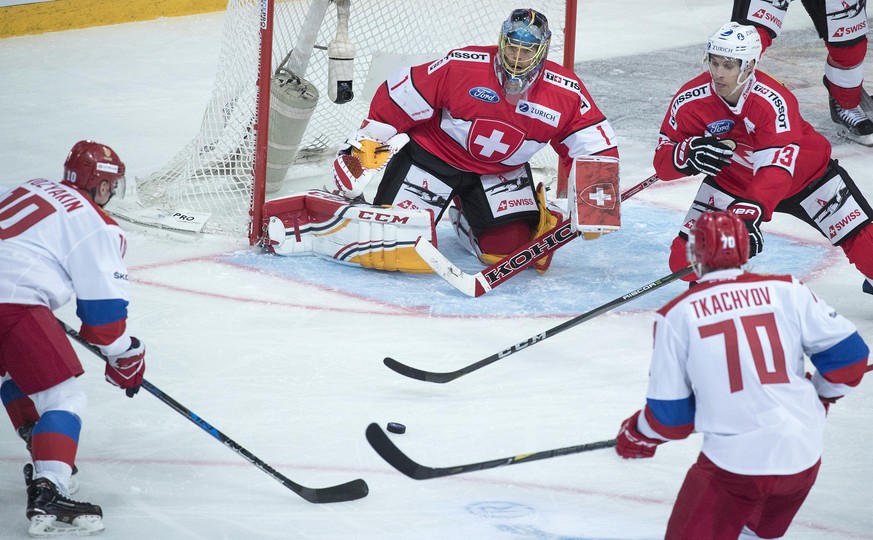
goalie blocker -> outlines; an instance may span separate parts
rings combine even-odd
[[[414,245],[419,236],[436,244],[434,217],[430,211],[377,206],[362,202],[356,202],[317,189],[266,202],[263,208],[263,225],[267,232],[267,248],[278,255],[314,254],[341,262],[380,270],[416,273],[431,273],[431,268],[415,253]]]
[[[596,239],[607,233],[618,231],[621,225],[620,215],[619,176],[618,160],[610,157],[587,157],[575,159],[570,171],[568,186],[568,207],[572,231],[583,236],[587,240]]]

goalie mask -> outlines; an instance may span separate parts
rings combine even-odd
[[[548,29],[548,22],[545,15],[531,9],[515,9],[502,25],[498,41],[498,53],[495,59],[495,73],[505,93],[510,96],[517,96],[524,93],[537,78],[547,57],[551,33]]]
[[[96,201],[99,187],[104,180],[109,182],[109,197],[101,205],[107,202],[119,190],[123,197],[125,187],[125,166],[116,153],[108,146],[88,140],[83,140],[78,142],[73,146],[64,163],[64,180],[89,194]]]
[[[698,276],[702,275],[702,267],[711,270],[740,267],[748,261],[750,247],[748,230],[745,224],[736,214],[726,211],[704,212],[696,221],[689,235],[688,242],[686,246],[688,259]]]
[[[748,25],[741,25],[735,22],[731,22],[724,25],[709,38],[703,63],[708,65],[712,56],[718,56],[739,61],[740,67],[736,82],[738,90],[748,80],[758,63],[763,50],[760,36],[755,27]]]

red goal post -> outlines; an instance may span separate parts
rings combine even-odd
[[[501,23],[514,8],[529,7],[542,11],[548,17],[553,35],[549,57],[572,69],[574,63],[577,0],[479,0],[474,3],[457,0],[351,0],[347,34],[355,49],[353,87],[355,98],[346,104],[334,104],[328,96],[329,64],[327,49],[340,27],[341,4],[348,6],[348,0],[229,0],[224,22],[217,72],[212,94],[197,136],[160,170],[136,180],[133,201],[122,208],[109,208],[119,218],[174,229],[173,218],[179,216],[202,223],[195,231],[244,236],[254,245],[259,242],[262,205],[268,197],[322,186],[330,173],[330,162],[340,144],[365,118],[374,89],[396,68],[438,58],[457,46],[495,44]],[[293,67],[309,84],[296,89],[293,98],[304,95],[309,101],[290,101],[276,90],[289,79],[280,77],[283,67]],[[292,123],[304,117],[309,120],[300,140],[278,140],[270,130],[290,118]],[[536,156],[532,164],[554,179],[558,177],[557,158],[549,147]],[[317,105],[310,99],[317,92]]]

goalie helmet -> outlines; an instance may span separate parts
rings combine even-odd
[[[89,193],[94,198],[96,191],[104,180],[109,182],[111,196],[119,190],[124,194],[124,182],[125,166],[114,150],[107,146],[90,140],[83,140],[76,143],[69,152],[64,164],[64,180],[80,189]]]
[[[709,270],[740,267],[748,261],[750,246],[748,229],[742,220],[734,213],[725,211],[704,213],[698,218],[689,235],[687,246],[687,257],[698,275],[702,275],[702,266]]]
[[[537,78],[547,57],[551,35],[545,15],[532,9],[515,9],[502,25],[498,41],[498,53],[495,59],[495,71],[499,81],[507,95],[518,95],[524,93]]]
[[[719,56],[740,60],[740,74],[737,81],[739,86],[739,80],[749,69],[752,61],[755,61],[755,68],[760,60],[763,49],[759,33],[754,26],[744,25],[734,22],[730,22],[718,29],[708,40],[704,62],[708,62],[711,55]],[[751,75],[751,70],[747,75]]]

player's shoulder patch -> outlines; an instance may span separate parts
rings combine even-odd
[[[675,114],[682,106],[694,101],[708,97],[712,95],[710,84],[707,82],[702,84],[693,85],[680,91],[675,95],[671,104],[671,114],[675,115]]]
[[[788,92],[786,88],[770,77],[766,76],[756,78],[751,87],[751,95],[757,96],[763,99],[772,111],[774,115],[773,122],[774,128],[777,133],[782,133],[791,130],[791,123],[788,110],[789,106]]]
[[[431,74],[449,63],[449,62],[454,61],[480,63],[491,63],[492,56],[490,52],[480,47],[466,47],[468,48],[455,49],[451,51],[443,57],[431,63],[427,69],[428,74]]]
[[[559,73],[558,71],[546,68],[544,71],[543,80],[549,83],[572,92],[582,95],[581,87],[578,81],[575,77],[571,77],[565,74]]]
[[[581,103],[579,109],[581,115],[583,115],[592,109],[591,104],[583,91],[579,81],[575,76],[568,73],[563,73],[557,69],[551,69],[548,67],[544,69],[543,80],[545,83],[553,85],[568,93],[575,94],[579,99]],[[555,64],[556,68],[561,67]]]

